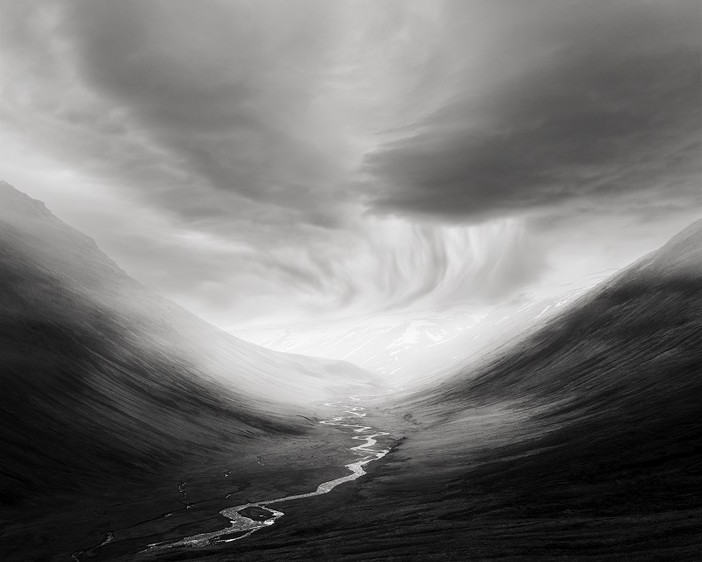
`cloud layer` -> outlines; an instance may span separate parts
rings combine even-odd
[[[627,245],[628,252],[603,248],[604,240],[637,236],[657,244],[685,223],[700,204],[700,8],[698,2],[581,1],[303,0],[288,2],[269,0],[59,0],[47,3],[0,0],[0,138],[6,158],[0,169],[3,178],[43,200],[65,218],[91,234],[135,276],[222,326],[353,314],[382,309],[504,299],[573,270],[580,274],[634,258],[640,243]]]
[[[447,71],[436,87],[450,86],[444,103],[364,159],[374,206],[383,210],[477,220],[587,201],[604,206],[626,206],[631,198],[651,198],[680,205],[699,200],[701,107],[700,5],[696,2],[651,3],[633,2],[511,2],[453,3],[449,8],[445,36],[449,46],[445,52]],[[478,53],[474,33],[476,6],[487,22],[496,21]]]

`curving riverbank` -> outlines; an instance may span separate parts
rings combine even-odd
[[[231,524],[220,530],[187,536],[180,539],[153,543],[139,553],[143,558],[176,548],[195,548],[227,543],[244,539],[261,529],[272,526],[285,513],[269,506],[326,494],[343,483],[355,480],[365,474],[364,466],[383,457],[389,452],[390,448],[376,448],[379,437],[389,435],[389,432],[378,431],[372,427],[355,423],[349,423],[366,417],[366,408],[358,405],[339,405],[348,409],[342,410],[343,415],[320,421],[321,424],[353,429],[354,434],[351,439],[365,441],[349,449],[361,457],[356,461],[345,465],[351,474],[323,482],[312,492],[292,495],[256,502],[250,502],[221,510],[220,514],[229,519]],[[351,397],[352,402],[358,403],[358,398]],[[325,404],[331,408],[337,404]]]

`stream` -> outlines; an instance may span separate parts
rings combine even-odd
[[[341,414],[348,414],[320,421],[322,424],[353,429],[352,440],[364,442],[349,449],[359,457],[355,462],[344,465],[351,473],[335,479],[323,482],[312,492],[287,496],[239,505],[223,509],[219,513],[231,521],[228,526],[220,530],[188,536],[175,540],[153,543],[139,553],[145,555],[154,554],[178,547],[195,548],[241,540],[264,528],[274,525],[276,521],[284,515],[283,511],[271,507],[295,500],[326,494],[343,483],[355,480],[365,474],[364,466],[385,456],[390,450],[376,448],[377,438],[390,434],[359,423],[366,415],[364,406],[348,406]],[[351,400],[357,402],[357,398],[351,396]],[[330,407],[336,404],[325,404]]]

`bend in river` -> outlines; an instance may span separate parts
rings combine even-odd
[[[341,412],[348,415],[321,421],[322,424],[350,428],[356,433],[351,439],[365,441],[349,449],[355,453],[361,455],[357,461],[345,465],[351,474],[321,483],[315,491],[234,506],[220,511],[222,515],[230,520],[230,525],[220,530],[188,536],[178,540],[154,543],[141,553],[150,554],[177,547],[202,547],[219,543],[226,543],[244,539],[259,530],[275,524],[276,520],[283,516],[284,512],[268,507],[286,502],[328,493],[339,485],[356,479],[365,474],[364,466],[386,455],[390,449],[375,449],[378,437],[390,434],[386,432],[376,431],[370,427],[348,421],[358,421],[367,415],[363,406],[343,406],[349,408]],[[351,396],[351,401],[358,402],[357,398]]]

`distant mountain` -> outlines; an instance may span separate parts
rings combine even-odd
[[[428,314],[374,316],[366,318],[358,318],[348,322],[334,325],[267,328],[243,332],[243,337],[270,348],[282,351],[316,355],[321,354],[346,360],[380,374],[387,379],[396,378],[406,380],[421,359],[430,355],[434,347],[444,345],[465,333],[475,326],[479,318],[476,314],[466,311],[452,311],[444,315],[439,312]]]
[[[583,290],[572,290],[555,298],[505,302],[477,312],[472,305],[456,306],[439,310],[392,313],[352,319],[344,323],[328,324],[322,326],[272,327],[242,332],[243,337],[272,349],[281,351],[340,358],[353,363],[378,374],[391,383],[408,388],[422,379],[431,384],[447,372],[463,366],[487,350],[520,336],[523,331],[544,322],[566,304],[576,298]]]
[[[318,517],[304,523],[319,529],[320,540],[308,545],[309,554],[335,552],[343,559],[363,560],[380,551],[386,559],[511,560],[698,560],[702,547],[702,351],[702,224],[699,220],[665,245],[563,308],[544,324],[511,345],[505,345],[444,381],[398,400],[393,409],[406,420],[410,433],[376,468],[345,506],[336,510],[333,524]],[[283,559],[289,553],[283,545],[269,555]]]
[[[128,276],[87,237],[56,218],[43,204],[0,182],[0,464],[0,518],[42,497],[76,493],[116,486],[121,482],[136,482],[186,463],[201,463],[236,444],[267,436],[300,433],[311,425],[311,403],[342,393],[377,388],[378,380],[361,369],[346,363],[272,352],[230,336],[150,291]]]

